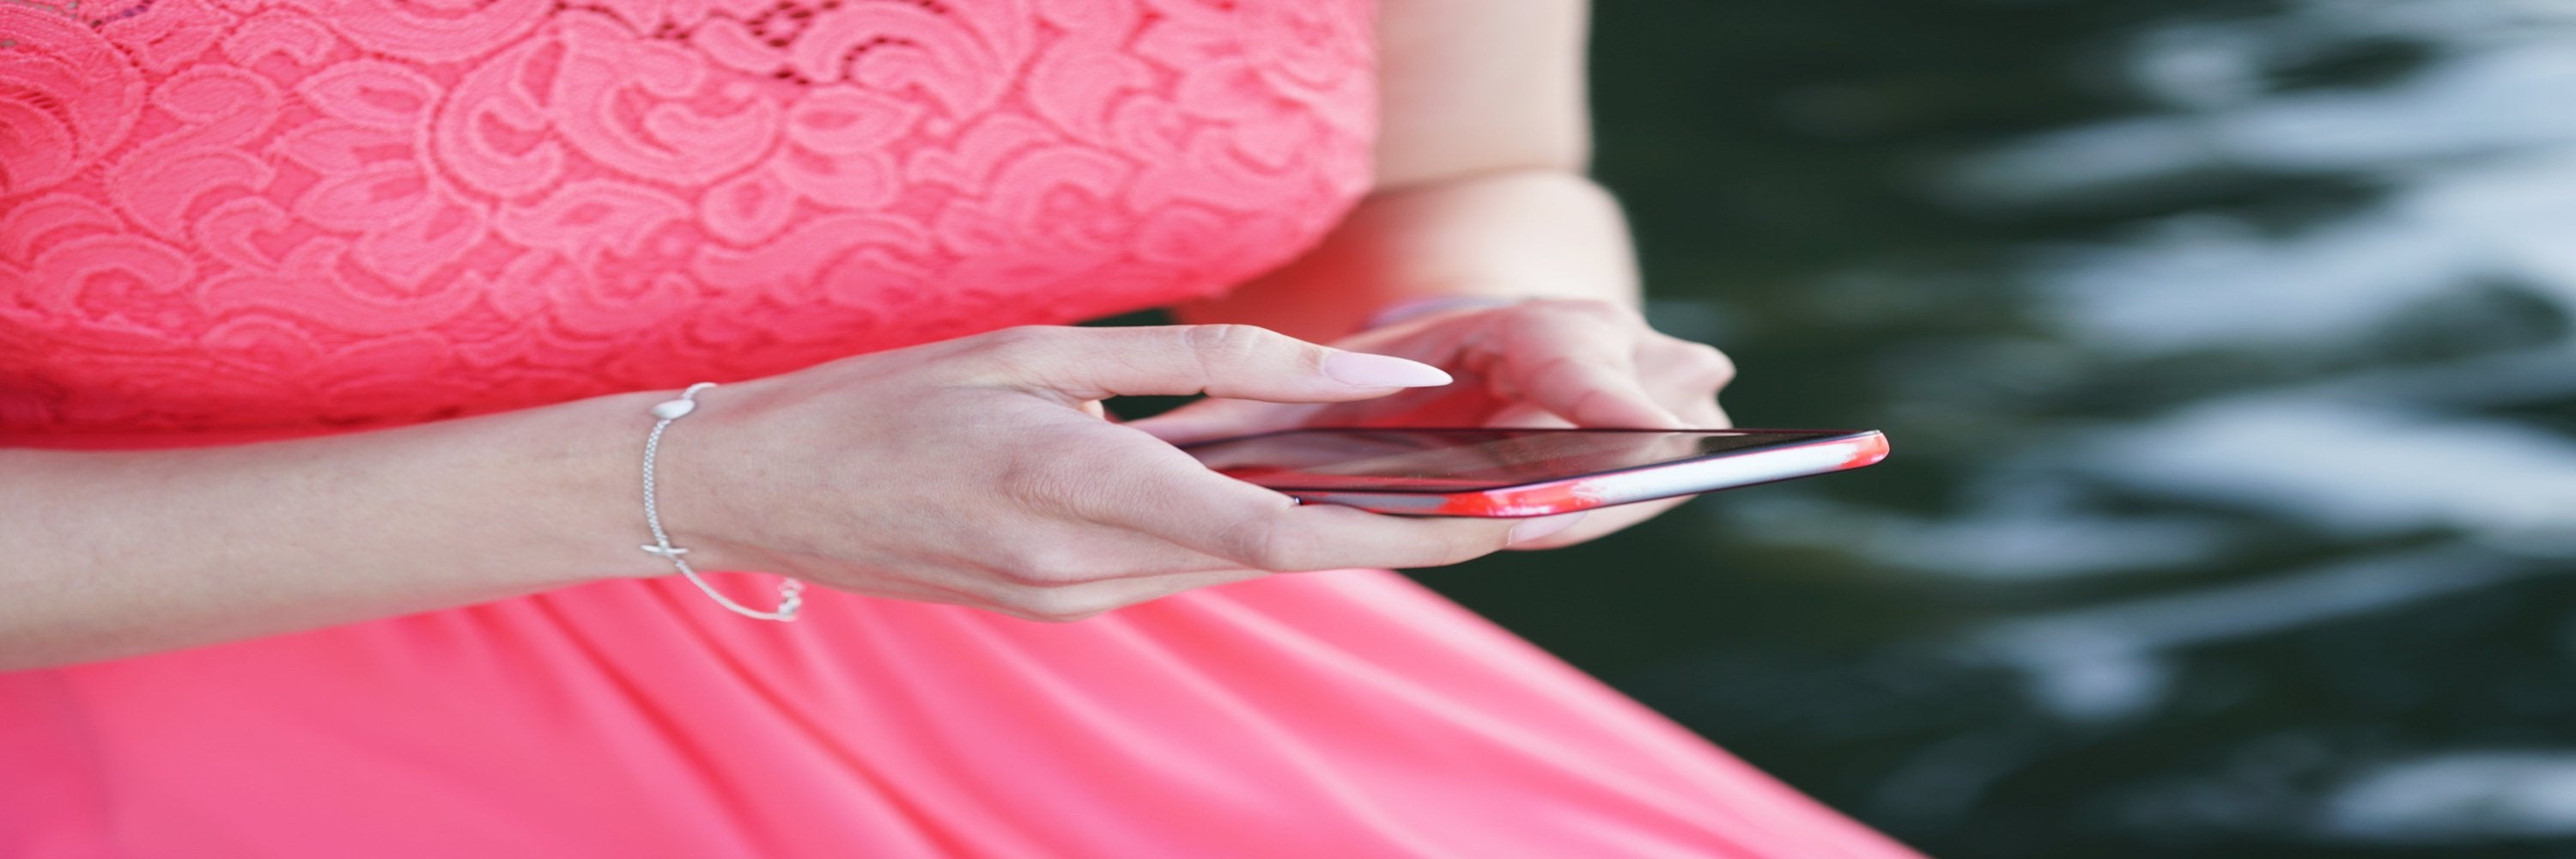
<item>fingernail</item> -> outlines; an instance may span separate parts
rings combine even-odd
[[[1509,531],[1506,544],[1519,544],[1544,538],[1561,532],[1575,525],[1587,515],[1588,511],[1556,515],[1530,519],[1517,524]]]
[[[1334,352],[1323,361],[1323,371],[1329,377],[1350,386],[1411,388],[1447,385],[1453,381],[1449,374],[1431,365],[1397,357],[1355,352]]]

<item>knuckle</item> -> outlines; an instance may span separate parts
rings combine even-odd
[[[1571,420],[1579,420],[1588,416],[1598,416],[1601,409],[1616,409],[1625,402],[1618,393],[1608,389],[1595,388],[1582,391],[1576,395],[1563,416]]]
[[[1239,324],[1208,324],[1177,327],[1179,348],[1195,368],[1200,386],[1212,386],[1241,368],[1253,364],[1262,352],[1271,333],[1255,326]]]
[[[1698,343],[1688,343],[1685,347],[1685,361],[1695,379],[1721,385],[1735,378],[1738,369],[1732,359],[1716,347]]]
[[[1454,565],[1485,556],[1501,549],[1508,541],[1511,520],[1481,521],[1438,522],[1440,527],[1423,542],[1427,548],[1418,566],[1431,567]]]
[[[1543,309],[1561,313],[1578,314],[1620,321],[1631,321],[1638,318],[1637,313],[1625,304],[1602,299],[1586,298],[1564,298],[1535,303],[1544,305]]]
[[[1622,369],[1605,356],[1588,352],[1565,352],[1548,357],[1527,373],[1529,384],[1546,390],[1561,387],[1567,390],[1599,389],[1599,377],[1623,375]]]
[[[1010,614],[1031,620],[1053,623],[1067,623],[1093,617],[1118,607],[1115,603],[1100,598],[1061,589],[1035,588],[1022,591],[1010,597],[1004,606]]]
[[[978,345],[991,352],[1011,354],[1038,350],[1056,341],[1061,335],[1060,331],[1049,327],[1029,325],[1006,328],[978,335]]]
[[[1091,571],[1084,558],[1056,543],[1022,547],[1006,552],[1004,562],[995,572],[1005,580],[1018,585],[1040,587],[1078,583],[1086,580]]]
[[[1508,543],[1511,523],[1477,523],[1480,527],[1470,530],[1464,530],[1443,542],[1445,552],[1439,564],[1446,565],[1461,563],[1488,555],[1503,549]]]
[[[1303,534],[1268,521],[1254,520],[1242,524],[1228,531],[1222,542],[1229,559],[1257,569],[1275,572],[1297,571],[1314,568],[1307,565],[1316,555],[1310,540]]]
[[[1041,510],[1062,509],[1070,504],[1081,482],[1066,472],[1060,461],[1045,458],[1013,457],[1002,466],[996,481],[996,490],[1004,499],[1024,509]]]
[[[1273,336],[1271,332],[1256,326],[1241,324],[1208,324],[1187,326],[1181,329],[1183,346],[1205,364],[1216,365],[1237,363],[1260,353]]]
[[[1050,359],[1050,353],[1060,350],[1067,335],[1065,329],[1042,326],[1018,326],[985,333],[962,341],[970,349],[964,354],[1009,378],[1029,378],[1042,374],[1057,362]]]

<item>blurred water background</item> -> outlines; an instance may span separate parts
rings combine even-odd
[[[1596,5],[1597,172],[1631,207],[1661,327],[1725,346],[1744,370],[1725,402],[1745,425],[1882,427],[1898,454],[1872,470],[1714,495],[1609,542],[1422,573],[1420,577],[1824,800],[1940,857],[2576,855],[2576,576],[2576,271],[2576,0],[1808,0],[1796,3],[1606,0]]]

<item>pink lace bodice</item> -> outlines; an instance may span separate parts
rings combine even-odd
[[[771,374],[842,356],[1016,324],[1070,321],[1214,292],[1287,259],[1319,236],[1366,186],[1373,115],[1368,2],[1180,0],[126,0],[54,6],[0,0],[0,435],[287,430],[397,423],[546,403],[606,392]]]

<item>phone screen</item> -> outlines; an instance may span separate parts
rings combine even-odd
[[[1272,489],[1452,492],[1471,492],[1801,443],[1845,435],[1850,431],[1769,430],[1443,429],[1304,429],[1200,443],[1183,448],[1217,472]]]

